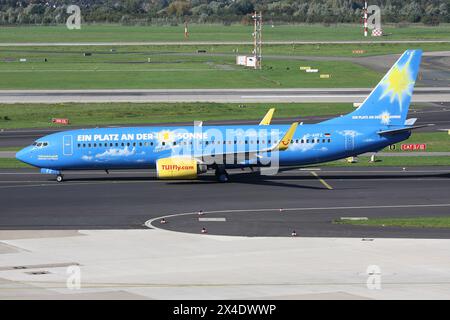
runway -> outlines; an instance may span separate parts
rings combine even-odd
[[[260,103],[318,102],[345,103],[362,102],[372,90],[367,88],[321,89],[309,88],[307,89],[147,89],[122,89],[100,90],[0,90],[0,103],[68,103],[73,102],[82,103],[141,102],[181,102]],[[450,102],[450,87],[422,87],[416,88],[412,100],[414,102]]]
[[[167,181],[155,180],[153,171],[132,171],[114,172],[107,176],[104,172],[80,172],[66,173],[65,183],[55,183],[53,177],[38,174],[36,170],[0,170],[0,199],[2,206],[0,217],[0,229],[7,230],[36,229],[40,230],[79,229],[140,229],[149,227],[198,234],[204,226],[210,234],[241,236],[265,236],[288,237],[294,229],[300,237],[412,238],[450,238],[450,229],[441,229],[362,227],[335,224],[332,222],[343,216],[384,217],[442,216],[450,214],[450,167],[375,168],[323,168],[319,170],[309,168],[284,171],[275,176],[261,176],[255,173],[236,171],[230,171],[232,182],[224,184],[217,183],[211,174],[203,176],[197,181]],[[211,221],[199,221],[198,210],[205,213],[202,218],[216,218]],[[167,224],[161,225],[158,220],[167,215]]]

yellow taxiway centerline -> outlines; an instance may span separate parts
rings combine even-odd
[[[332,190],[334,189],[324,180],[315,172],[313,171],[309,172],[318,179],[327,189]]]

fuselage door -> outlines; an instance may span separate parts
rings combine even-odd
[[[348,151],[353,151],[354,149],[354,136],[352,135],[349,135],[345,136],[345,149]]]
[[[73,140],[72,142],[73,137],[70,135],[67,135],[63,136],[63,155],[66,156],[71,156],[73,153]]]

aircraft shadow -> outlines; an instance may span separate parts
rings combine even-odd
[[[318,190],[329,190],[324,186],[315,186],[295,184],[294,180],[301,181],[317,181],[317,177],[308,174],[302,175],[295,174],[287,175],[272,175],[274,176],[261,175],[257,172],[244,172],[240,173],[230,174],[230,179],[228,184],[233,183],[268,186]],[[396,179],[403,180],[423,178],[435,178],[450,179],[450,173],[426,174],[416,174],[400,175],[399,173],[389,174],[365,174],[361,175],[351,174],[334,175],[320,174],[320,177],[326,181],[341,180],[369,180]],[[154,181],[158,179],[153,176],[147,176],[143,177],[135,176],[126,177],[108,176],[103,177],[98,177],[66,178],[65,181],[90,182],[105,182],[146,181]],[[167,184],[174,185],[195,185],[199,183],[204,184],[219,184],[213,175],[202,176],[200,175],[197,180],[175,181],[167,180]]]

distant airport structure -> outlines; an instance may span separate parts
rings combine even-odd
[[[254,30],[252,34],[253,38],[253,45],[254,47],[251,56],[242,55],[236,57],[236,64],[254,68],[255,69],[262,69],[262,24],[263,26],[262,17],[262,12],[258,13],[255,11],[252,16],[254,23]]]
[[[364,37],[368,37],[368,30],[370,29],[372,30],[371,35],[373,37],[378,37],[383,36],[383,31],[381,27],[381,8],[376,5],[370,5],[369,7],[367,1],[364,2],[363,15],[363,23]],[[369,16],[369,11],[371,14],[370,18]]]

